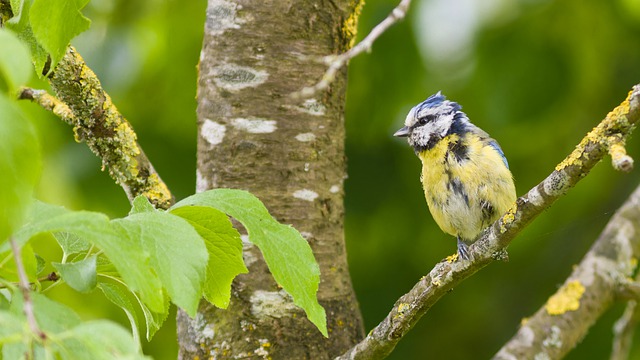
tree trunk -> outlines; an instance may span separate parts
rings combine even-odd
[[[231,304],[224,311],[202,301],[197,319],[191,319],[181,311],[178,316],[178,334],[181,359],[202,358],[328,359],[342,353],[363,337],[363,325],[348,272],[344,243],[343,220],[343,181],[345,177],[344,136],[344,107],[346,72],[342,72],[328,90],[309,100],[294,102],[287,95],[319,80],[327,67],[308,58],[343,52],[351,39],[360,4],[358,0],[290,1],[209,0],[202,53],[199,66],[198,117],[199,122],[197,191],[223,187],[245,189],[259,197],[280,222],[294,225],[310,243],[321,269],[321,280],[318,296],[327,313],[329,338],[325,339],[273,280],[258,249],[245,241],[245,260],[250,272],[237,278],[233,284]]]

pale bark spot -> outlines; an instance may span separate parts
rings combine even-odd
[[[293,197],[303,200],[313,202],[319,196],[318,193],[308,189],[301,189],[303,190],[298,190],[293,193]]]
[[[536,186],[530,190],[528,194],[528,198],[531,203],[536,206],[540,206],[543,204],[544,200],[542,196],[539,191],[537,186]]]
[[[200,169],[196,170],[196,192],[200,193],[205,191],[208,190],[210,185],[208,179],[204,176],[202,174],[200,170],[198,170]]]
[[[205,119],[200,132],[203,138],[211,145],[216,145],[220,144],[223,140],[225,135],[226,129],[224,125],[220,124],[209,119]]]
[[[251,313],[255,316],[261,319],[266,318],[273,318],[290,317],[297,308],[294,304],[290,296],[283,290],[275,292],[274,291],[256,290],[250,298],[251,308]]]
[[[329,192],[334,194],[339,192],[340,190],[340,186],[338,185],[332,185],[329,190],[329,191],[331,191]]]
[[[231,125],[237,129],[251,133],[270,133],[274,132],[277,128],[277,122],[273,120],[259,119],[251,119],[237,118],[231,120]]]
[[[316,138],[315,134],[311,133],[301,133],[295,136],[296,140],[303,142],[310,142],[315,140]]]

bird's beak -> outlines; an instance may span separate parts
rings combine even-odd
[[[398,137],[405,137],[409,136],[410,132],[410,128],[406,126],[402,127],[402,128],[395,132],[393,136]]]

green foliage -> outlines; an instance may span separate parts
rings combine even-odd
[[[189,223],[179,217],[160,211],[153,212],[135,213],[125,218],[112,221],[112,225],[124,240],[124,244],[134,244],[142,250],[139,256],[147,259],[149,269],[155,274],[174,303],[182,308],[191,316],[195,316],[202,291],[205,275],[204,275],[208,258],[207,250],[201,238]],[[150,306],[155,311],[163,310],[161,308]],[[161,297],[155,300],[163,301]]]
[[[215,190],[192,196],[167,212],[154,209],[145,197],[136,198],[127,217],[110,220],[103,214],[85,211],[72,211],[37,201],[33,203],[24,226],[11,236],[22,249],[23,264],[30,280],[35,282],[39,263],[28,241],[39,233],[52,233],[62,250],[62,261],[50,263],[63,281],[78,292],[87,293],[99,288],[106,298],[125,312],[134,333],[133,340],[114,325],[107,322],[83,323],[64,306],[35,293],[33,298],[40,302],[36,318],[48,337],[64,332],[65,338],[52,345],[35,338],[33,333],[24,331],[7,333],[3,351],[6,359],[29,350],[42,355],[71,354],[75,351],[97,359],[133,352],[128,343],[139,343],[140,326],[136,312],[138,306],[145,318],[147,340],[152,338],[168,316],[170,300],[194,317],[202,296],[222,309],[229,305],[231,283],[234,277],[247,271],[242,258],[242,243],[239,234],[221,209],[239,219],[263,251],[277,281],[294,296],[294,301],[308,313],[310,318],[326,336],[324,311],[315,298],[319,279],[317,265],[306,242],[297,231],[274,220],[257,198],[243,191]],[[18,282],[18,276],[12,255],[6,243],[0,247],[0,276],[4,282]],[[22,297],[14,290],[10,305],[15,315],[21,315]],[[82,333],[113,331],[94,341]],[[7,328],[13,328],[14,317],[6,316]]]
[[[3,51],[0,54],[0,89],[2,89],[2,83],[6,84],[7,89],[9,93],[15,92],[19,86],[27,83],[31,76],[30,56],[29,51],[19,39],[12,33],[0,27],[0,47]]]
[[[34,354],[33,359],[49,359],[53,358],[76,359],[146,359],[139,352],[139,347],[131,338],[125,329],[112,323],[104,321],[94,321],[82,323],[79,317],[73,310],[42,295],[32,292],[31,297],[34,314],[40,330],[44,332],[46,338],[42,339],[27,331],[28,325],[22,309],[24,300],[19,296],[14,297],[9,312],[0,309],[0,344],[3,344],[2,355],[4,359],[16,359],[23,358],[25,354]]]
[[[0,205],[0,246],[22,221],[27,207],[31,201],[32,193],[40,171],[40,158],[39,145],[31,124],[24,116],[21,110],[13,102],[0,92],[0,175]]]
[[[11,0],[11,5],[14,16],[7,23],[7,27],[17,33],[21,40],[29,45],[37,73],[42,74],[48,55],[51,59],[51,63],[48,69],[50,72],[54,68],[64,55],[67,47],[72,38],[85,31],[89,28],[91,21],[82,15],[80,10],[87,4],[88,0]]]
[[[94,289],[97,284],[96,255],[92,255],[84,259],[79,261],[68,263],[62,263],[52,262],[53,267],[58,271],[60,275],[70,287],[80,292],[86,293]]]
[[[14,16],[6,24],[6,26],[17,34],[19,38],[29,46],[33,62],[37,73],[41,74],[47,60],[48,54],[37,41],[34,35],[30,24],[29,13],[34,0],[11,0],[11,5]]]
[[[250,239],[261,251],[270,270],[278,284],[293,297],[294,303],[305,310],[310,321],[315,324],[324,336],[328,336],[326,326],[326,317],[324,309],[318,302],[316,296],[318,288],[320,273],[319,269],[309,245],[299,232],[289,226],[281,224],[271,217],[264,205],[254,196],[246,191],[229,189],[216,189],[193,195],[177,203],[172,209],[188,205],[209,206],[220,210],[240,221],[247,230]]]
[[[209,256],[204,287],[204,297],[210,302],[218,307],[225,309],[229,305],[231,285],[232,280],[239,274],[248,272],[242,257],[242,243],[238,231],[234,228],[226,215],[222,212],[210,207],[192,206],[186,206],[173,209],[171,213],[187,220],[204,240],[206,245]]]

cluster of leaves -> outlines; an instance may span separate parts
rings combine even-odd
[[[147,340],[151,338],[166,319],[171,301],[194,317],[202,297],[218,307],[225,308],[229,305],[231,283],[236,275],[247,272],[242,256],[242,239],[228,218],[233,216],[246,228],[250,241],[260,249],[275,279],[325,336],[327,335],[325,312],[316,299],[319,280],[319,269],[308,244],[294,228],[276,222],[257,198],[246,191],[226,189],[213,190],[190,196],[166,211],[156,209],[143,197],[136,198],[129,214],[124,218],[110,219],[104,214],[86,211],[75,211],[33,200],[34,189],[39,179],[41,160],[38,138],[30,120],[16,104],[15,96],[20,86],[27,83],[33,72],[32,62],[40,75],[49,59],[53,69],[62,56],[70,39],[88,27],[89,21],[78,12],[88,0],[10,0],[14,15],[6,24],[9,30],[0,28],[0,172],[0,308],[0,347],[4,359],[20,358],[27,354],[34,358],[93,358],[97,359],[142,358],[138,339],[142,323],[138,318],[139,312],[143,314]],[[125,329],[107,320],[83,322],[73,310],[48,298],[42,293],[59,284],[66,284],[81,293],[100,291],[109,300],[124,310],[131,324],[133,336]],[[29,242],[36,234],[52,233],[62,250],[62,258],[50,262],[37,255],[38,249]],[[29,296],[22,297],[19,286],[21,269],[25,272],[31,287]],[[58,281],[44,288],[39,277],[48,266],[56,271],[44,279]],[[32,309],[40,333],[29,326],[25,308]],[[11,242],[20,250],[20,261],[16,261]]]

